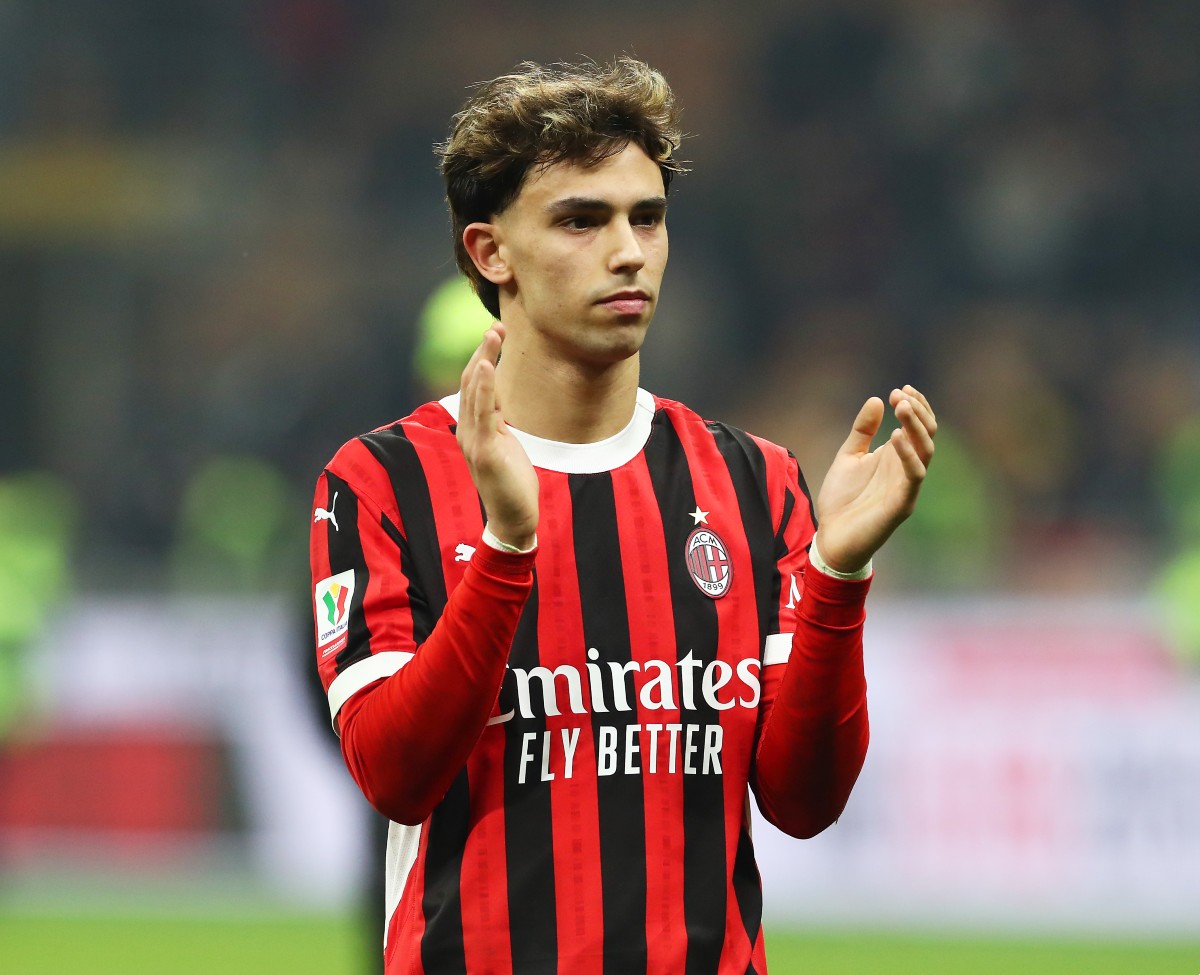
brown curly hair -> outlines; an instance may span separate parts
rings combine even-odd
[[[516,198],[530,169],[568,160],[593,165],[634,143],[659,165],[667,190],[675,173],[687,172],[673,156],[682,138],[674,95],[661,73],[633,57],[621,56],[611,63],[551,64],[521,63],[514,72],[482,84],[454,117],[449,139],[436,146],[450,210],[456,260],[490,314],[499,318],[498,287],[479,274],[463,244],[463,231],[472,222],[489,222]]]

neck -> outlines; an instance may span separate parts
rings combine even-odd
[[[519,346],[513,349],[507,341],[497,371],[497,389],[505,422],[519,430],[544,439],[567,443],[594,443],[615,435],[625,428],[634,414],[639,376],[638,354],[614,363],[594,364],[573,362],[559,358],[534,355]]]

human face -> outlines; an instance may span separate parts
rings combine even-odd
[[[668,254],[665,189],[659,166],[633,143],[593,166],[567,160],[531,172],[513,203],[493,220],[498,255],[506,277],[500,282],[501,316],[517,344],[528,354],[540,352],[584,365],[604,365],[626,360],[638,353],[655,310]]]

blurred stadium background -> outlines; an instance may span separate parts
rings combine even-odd
[[[686,109],[688,175],[672,200],[672,269],[644,361],[644,386],[792,446],[814,487],[860,401],[909,380],[930,393],[943,421],[938,460],[921,509],[880,560],[868,646],[875,742],[857,792],[840,824],[804,845],[758,830],[775,972],[1194,972],[1200,968],[1200,114],[1200,6],[1190,0],[913,0],[567,5],[293,0],[0,0],[0,971],[364,973],[373,970],[372,817],[342,771],[310,674],[307,536],[311,487],[323,463],[347,437],[397,417],[444,384],[462,306],[442,292],[454,269],[432,147],[470,84],[529,60],[636,53],[665,70]]]

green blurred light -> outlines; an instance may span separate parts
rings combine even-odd
[[[935,588],[960,589],[978,585],[985,581],[1000,541],[1009,529],[1008,511],[997,501],[998,495],[983,469],[953,432],[942,428],[938,434],[936,457],[922,488],[920,499],[913,514],[898,530],[893,544],[904,559],[919,570],[923,583]]]
[[[1163,622],[1169,644],[1179,659],[1192,666],[1200,666],[1200,545],[1182,553],[1169,562],[1160,576],[1156,589],[1161,602]]]
[[[290,489],[284,477],[268,463],[257,458],[227,456],[214,458],[197,471],[185,490],[179,524],[179,541],[174,555],[175,581],[181,588],[231,592],[271,588],[277,553],[295,529],[296,506],[292,503]]]
[[[418,318],[418,343],[415,355],[417,375],[430,390],[440,393],[457,389],[462,370],[482,338],[483,334],[495,320],[482,304],[467,279],[459,275],[436,288],[425,304]]]
[[[1200,416],[1188,418],[1178,426],[1168,439],[1161,453],[1157,470],[1158,489],[1166,511],[1175,540],[1182,544],[1200,544]]]

